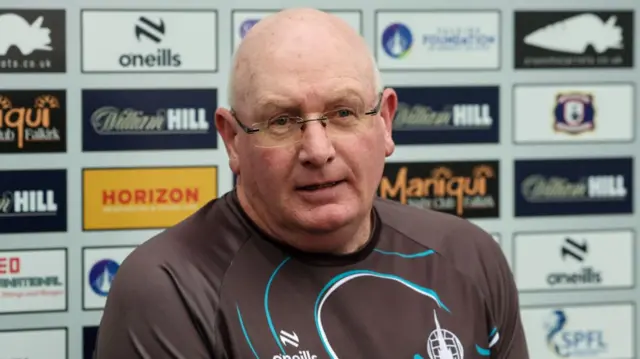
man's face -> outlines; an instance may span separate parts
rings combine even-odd
[[[263,147],[264,141],[259,134],[247,135],[241,132],[235,138],[239,176],[249,199],[262,218],[290,228],[319,233],[333,231],[368,214],[384,167],[385,157],[393,152],[394,146],[391,137],[391,124],[397,101],[393,90],[386,90],[381,98],[375,89],[370,67],[344,56],[306,58],[302,59],[291,54],[281,53],[265,61],[263,69],[252,74],[251,81],[242,97],[242,109],[238,108],[238,118],[248,126],[281,115],[292,115],[310,119],[321,117],[324,112],[343,108],[363,113],[373,109],[381,101],[380,112],[375,115],[366,115],[361,118],[367,125],[360,126],[358,130],[338,136],[328,135],[329,131],[318,121],[309,122],[296,132],[298,142],[274,147]],[[325,185],[321,189],[314,185]]]

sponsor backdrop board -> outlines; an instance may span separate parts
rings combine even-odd
[[[555,358],[570,357],[608,359],[635,359],[636,313],[636,307],[634,303],[602,303],[587,305],[563,305],[539,307],[523,307],[521,311],[529,351],[531,359]]]
[[[464,217],[492,235],[503,249],[517,282],[532,358],[640,358],[640,334],[634,329],[640,319],[634,308],[639,297],[636,234],[640,229],[638,180],[640,171],[634,162],[640,152],[638,117],[637,15],[640,3],[629,0],[600,0],[570,5],[554,2],[466,0],[447,8],[405,0],[369,2],[350,0],[307,0],[304,5],[331,11],[364,36],[381,71],[384,85],[396,88],[400,102],[394,124],[395,151],[388,160],[378,193],[390,199]],[[289,4],[273,0],[243,0],[205,4],[192,0],[177,4],[170,2],[56,1],[24,0],[18,7],[0,6],[0,256],[0,336],[0,358],[90,359],[105,297],[121,263],[135,247],[232,188],[235,182],[222,141],[214,126],[214,109],[227,105],[229,69],[233,53],[249,30],[263,17]],[[25,278],[43,287],[14,287]]]

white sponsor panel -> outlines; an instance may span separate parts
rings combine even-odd
[[[86,310],[103,309],[105,305],[107,296],[114,278],[120,266],[124,260],[136,247],[134,246],[124,246],[121,247],[83,248],[83,266],[84,270],[83,277],[83,308]]]
[[[67,359],[67,330],[55,328],[56,329],[35,329],[4,331],[0,331],[0,359]]]
[[[521,314],[529,352],[531,359],[545,359],[562,357],[588,359],[634,359],[635,325],[635,307],[631,304],[624,304],[598,304],[590,305],[523,308]]]
[[[490,233],[490,234],[493,238],[498,244],[501,244],[501,237],[499,233]]]
[[[217,12],[213,10],[82,10],[82,72],[217,72]]]
[[[474,70],[494,70],[500,67],[500,17],[499,11],[391,11],[377,11],[376,16],[376,59],[381,70],[441,70],[445,69]]]
[[[234,10],[232,13],[232,43],[233,53],[235,51],[246,34],[258,21],[267,16],[276,13],[276,10],[266,11],[254,11]],[[346,10],[342,11],[334,11],[328,10],[327,12],[341,18],[349,24],[359,33],[361,33],[362,13],[359,11],[350,11]]]
[[[631,141],[634,137],[635,87],[631,84],[567,84],[563,85],[514,85],[514,142],[519,143],[551,143],[576,142]]]
[[[44,249],[42,250],[22,250],[0,251],[0,314],[12,313],[43,312],[54,311],[63,311],[67,309],[67,249]]]
[[[515,255],[514,260],[514,274],[519,291],[551,291],[585,289],[603,289],[630,288],[635,286],[634,265],[635,237],[634,232],[630,230],[604,230],[602,231],[579,231],[548,233],[516,233],[514,240]]]

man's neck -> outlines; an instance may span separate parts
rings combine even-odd
[[[329,253],[341,255],[348,254],[356,252],[366,245],[370,239],[373,226],[371,213],[361,220],[338,229],[332,232],[319,234],[299,231],[283,228],[283,226],[273,225],[260,213],[261,211],[253,206],[252,202],[247,198],[247,194],[241,186],[237,186],[236,191],[239,203],[242,208],[249,218],[264,232],[275,239],[303,251],[310,252]]]

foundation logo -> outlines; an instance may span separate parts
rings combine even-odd
[[[466,162],[434,163],[430,162],[400,163],[386,163],[383,175],[378,191],[380,197],[389,199],[420,208],[436,210],[456,215],[465,218],[499,218],[499,161],[474,161]]]
[[[190,149],[217,149],[217,137],[214,120],[217,103],[217,89],[192,89],[170,90],[155,89],[157,90],[84,90],[82,95],[83,109],[83,151],[155,150]]]
[[[83,271],[84,275],[83,286],[83,310],[96,310],[103,309],[105,305],[107,296],[110,290],[112,282],[120,266],[124,260],[136,247],[134,246],[126,246],[122,247],[103,247],[83,248]]]
[[[555,215],[616,214],[633,213],[633,158],[603,158],[596,159],[525,160],[515,162],[515,213],[516,217]]]
[[[67,288],[66,284],[67,262],[67,249],[47,249],[43,250],[12,250],[0,252],[0,314],[36,312],[50,312],[67,311]]]
[[[499,143],[499,87],[401,87],[396,89],[400,102],[393,123],[393,136],[396,144],[440,144],[463,143]]]
[[[66,152],[66,92],[62,90],[0,90],[0,153],[29,153],[52,152]]]
[[[65,44],[66,38],[65,10],[41,9],[0,9],[0,69],[0,73],[66,73],[66,49]]]
[[[67,228],[66,189],[66,170],[16,170],[14,171],[0,171],[0,233],[66,232]]]
[[[99,230],[163,229],[172,226],[192,214],[205,204],[217,197],[217,167],[170,167],[166,168],[83,168],[83,231]]]

